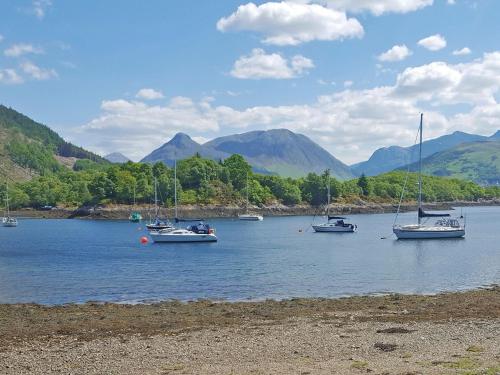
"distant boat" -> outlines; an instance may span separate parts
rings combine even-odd
[[[339,216],[330,216],[329,212],[331,199],[330,186],[330,180],[329,180],[327,184],[327,222],[321,224],[313,225],[312,226],[315,232],[334,232],[338,233],[343,232],[355,232],[357,229],[357,225],[345,222],[346,218]],[[328,174],[328,180],[330,178]]]
[[[168,220],[164,220],[160,219],[159,214],[160,211],[158,203],[157,186],[157,180],[155,177],[154,181],[155,197],[154,195],[155,209],[155,217],[153,221],[146,225],[147,230],[152,231],[168,230],[172,230],[176,229]]]
[[[425,212],[422,206],[422,149],[423,113],[420,117],[419,135],[420,139],[419,152],[419,175],[418,212],[417,216],[418,220],[417,224],[404,225],[402,226],[394,224],[393,227],[393,231],[398,239],[432,239],[455,238],[460,238],[465,236],[465,225],[462,225],[458,219],[449,218],[451,214],[435,213],[431,213]],[[422,218],[442,217],[433,226],[422,224]],[[403,190],[400,201],[401,204],[405,190]],[[396,222],[399,212],[399,206],[395,221]]]
[[[134,183],[133,192],[133,210],[130,214],[129,217],[129,221],[136,223],[140,222],[142,220],[142,216],[140,212],[136,211],[135,212],[136,200],[136,188]]]
[[[6,208],[5,215],[2,219],[2,226],[7,227],[17,227],[18,223],[17,218],[13,217],[10,216],[9,200],[8,191],[8,183],[6,186],[6,195],[5,202],[6,202],[5,206]]]
[[[248,212],[249,198],[249,187],[248,174],[247,172],[246,179],[246,198],[245,213],[243,214],[238,215],[239,220],[248,221],[261,221],[263,220],[263,216],[258,214],[250,213]]]
[[[207,224],[203,223],[203,219],[184,219],[178,218],[177,199],[177,166],[175,160],[174,165],[174,192],[175,214],[175,223],[184,222],[199,222],[196,224],[191,225],[184,229],[178,228],[172,229],[168,228],[150,232],[150,235],[154,243],[176,243],[213,242],[217,242],[217,237],[215,234],[215,230]]]

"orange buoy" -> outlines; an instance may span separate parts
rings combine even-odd
[[[143,235],[140,239],[141,244],[147,244],[149,242],[148,237],[144,236]]]

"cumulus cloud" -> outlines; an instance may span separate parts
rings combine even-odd
[[[345,13],[316,4],[310,4],[285,1],[281,2],[269,2],[258,5],[251,3],[240,5],[236,11],[229,16],[219,19],[216,26],[218,30],[223,32],[232,31],[251,31],[263,34],[265,37],[262,43],[277,45],[294,45],[315,40],[322,40],[326,41],[358,37],[362,37],[364,33],[363,27],[356,19],[347,17]]]
[[[13,69],[0,69],[0,83],[9,84],[19,84],[24,82],[23,78]]]
[[[377,16],[387,13],[406,13],[415,11],[433,4],[433,0],[324,0],[330,7],[344,11],[358,13],[368,11]]]
[[[18,57],[25,54],[40,54],[44,52],[42,48],[36,47],[30,44],[22,43],[18,43],[20,44],[15,44],[8,48],[4,50],[4,55],[10,57]]]
[[[404,45],[396,45],[387,51],[379,55],[378,58],[379,61],[388,62],[401,61],[405,59],[412,54],[412,53],[411,49],[410,51],[407,46],[403,44]]]
[[[161,99],[165,97],[164,96],[162,92],[149,88],[143,88],[138,91],[136,95],[136,98],[144,99],[149,100]]]
[[[1,43],[4,39],[4,36],[0,34],[0,41]]]
[[[464,47],[464,48],[458,50],[454,50],[452,54],[456,56],[468,55],[469,54],[472,52],[468,47]]]
[[[47,69],[41,68],[29,61],[24,61],[20,66],[22,71],[31,78],[37,80],[46,80],[57,77],[57,72],[53,69]]]
[[[308,70],[314,67],[313,61],[303,56],[299,55],[292,57],[290,61],[286,58],[276,53],[267,54],[263,49],[256,48],[248,55],[241,56],[234,64],[233,68],[230,73],[233,77],[241,79],[287,79],[294,78],[305,73]]]
[[[431,51],[437,51],[442,49],[446,47],[447,43],[445,38],[439,34],[436,34],[423,39],[419,40],[417,44]]]
[[[500,127],[500,106],[495,99],[500,90],[500,52],[491,52],[470,63],[453,65],[441,61],[409,68],[400,73],[392,85],[360,90],[350,88],[327,95],[319,96],[314,103],[277,106],[255,106],[241,109],[223,105],[216,105],[212,98],[205,98],[197,102],[185,97],[172,98],[168,104],[155,106],[138,101],[129,101],[121,99],[105,101],[101,104],[102,114],[77,130],[72,134],[85,146],[102,153],[113,151],[126,152],[137,160],[163,143],[179,131],[187,132],[193,136],[209,139],[229,133],[260,129],[285,128],[306,134],[342,160],[349,163],[365,160],[377,148],[394,144],[410,145],[414,138],[420,112],[425,112],[427,138],[432,138],[457,130],[491,134]],[[463,109],[458,113],[445,115],[439,111],[440,106],[453,103],[464,104],[473,109]]]

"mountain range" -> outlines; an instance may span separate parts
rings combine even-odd
[[[286,129],[274,129],[266,131],[256,131],[220,137],[203,144],[199,144],[183,133],[179,133],[166,143],[141,160],[145,162],[151,162],[162,161],[171,166],[175,159],[181,159],[198,153],[202,156],[216,160],[224,159],[235,153],[242,155],[253,167],[256,172],[278,174],[283,176],[296,177],[303,176],[310,172],[321,173],[329,168],[332,175],[340,179],[347,179],[353,177],[349,167],[334,157],[327,151],[304,135],[294,133]]]
[[[363,173],[368,176],[372,176],[391,171],[415,162],[418,158],[418,151],[419,145],[418,144],[408,147],[393,146],[377,149],[368,160],[363,162],[352,165],[351,169],[354,174],[359,176]],[[500,139],[500,130],[490,137],[465,133],[457,131],[456,132],[423,142],[422,153],[422,157],[425,158],[439,152],[447,150],[464,143]]]
[[[350,167],[335,158],[327,151],[304,135],[294,133],[284,128],[264,131],[256,131],[220,137],[200,145],[184,133],[179,133],[166,143],[146,156],[142,161],[147,162],[162,161],[172,166],[175,160],[190,157],[197,153],[204,157],[219,161],[235,153],[241,154],[252,166],[255,172],[294,177],[303,176],[310,172],[320,173],[329,168],[334,176],[340,179],[348,179],[363,174],[374,175],[398,169],[406,169],[409,163],[414,163],[418,155],[418,145],[408,147],[392,146],[376,150],[368,160]],[[55,132],[45,125],[41,124],[10,108],[0,105],[0,176],[16,181],[29,179],[34,176],[63,166],[71,168],[78,159],[88,159],[100,163],[123,163],[130,160],[121,153],[112,153],[103,158],[91,152],[67,142]],[[490,137],[458,132],[423,142],[423,167],[424,173],[472,180],[482,184],[500,184],[500,130]],[[410,165],[411,170],[416,170],[416,164]]]

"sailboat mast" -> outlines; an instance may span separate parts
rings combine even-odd
[[[249,186],[248,181],[249,183],[248,177],[248,173],[247,171],[246,178],[246,213],[248,213],[249,197]]]
[[[422,155],[423,125],[423,113],[421,113],[420,123],[420,127],[419,131],[420,135],[419,154],[419,186],[418,207],[418,222],[419,226],[421,224],[421,220],[420,213],[422,205]]]
[[[6,185],[6,204],[7,218],[11,217],[10,216],[9,200],[8,191],[8,182]]]
[[[327,216],[329,216],[329,211],[331,199],[330,184],[330,176],[328,172],[327,177],[327,211]]]
[[[175,217],[177,220],[177,176],[177,171],[176,160],[174,160],[174,197],[175,213]]]
[[[154,181],[155,197],[154,196],[155,208],[155,214],[157,218],[158,216],[158,212],[159,210],[157,196],[157,179],[155,176]]]

